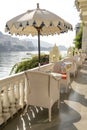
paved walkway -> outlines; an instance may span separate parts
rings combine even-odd
[[[21,112],[16,114],[16,116],[15,116],[11,119],[2,127],[0,127],[0,130],[87,130],[87,60],[83,65],[81,69],[80,69],[76,78],[72,79],[71,84],[72,88],[69,92],[68,94],[62,93],[61,96],[60,110],[57,109],[57,104],[54,105],[52,111],[52,121],[50,124],[48,121],[48,113],[47,109],[38,108],[30,107],[29,106],[28,113],[23,117],[21,116]]]

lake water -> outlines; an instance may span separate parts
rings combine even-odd
[[[31,51],[33,52],[0,52],[0,78],[2,78],[9,75],[9,74],[11,70],[11,69],[15,63],[19,62],[24,58],[31,58],[32,56],[32,54],[37,54],[37,52],[35,51]],[[60,53],[63,55],[67,54],[66,53],[65,51]],[[49,52],[45,51],[41,53],[49,54]]]

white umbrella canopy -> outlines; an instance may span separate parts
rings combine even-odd
[[[28,10],[28,11],[20,15],[15,17],[7,22],[6,24],[5,31],[10,33],[11,35],[15,34],[16,35],[21,35],[19,36],[25,35],[27,36],[31,34],[33,36],[38,35],[38,51],[39,67],[40,65],[40,35],[45,36],[51,35],[58,34],[66,32],[68,32],[68,30],[72,30],[72,25],[67,22],[55,14],[51,12],[44,9],[40,9],[39,6],[39,4],[37,4],[37,8],[32,10]]]

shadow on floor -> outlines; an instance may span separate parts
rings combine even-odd
[[[71,100],[72,99],[73,101],[73,97],[71,98],[70,99],[70,94],[68,94],[68,96],[64,93],[65,94],[61,94],[61,99],[60,108],[58,111],[57,107],[57,103],[55,103],[52,109],[52,121],[50,124],[48,121],[48,111],[47,109],[43,109],[38,107],[31,107],[33,106],[28,107],[28,113],[24,114],[26,115],[22,117],[21,114],[21,112],[16,115],[16,116],[12,118],[14,119],[9,120],[5,126],[1,129],[0,130],[30,130],[28,129],[35,130],[77,130],[73,124],[75,122],[79,121],[81,119],[81,115],[76,111],[66,104],[65,105],[64,100],[69,100],[67,99]],[[74,93],[73,90],[72,91],[71,89],[72,93]],[[80,96],[79,94],[78,97]]]

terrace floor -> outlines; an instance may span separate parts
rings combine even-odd
[[[71,81],[71,85],[72,87],[68,94],[67,94],[63,92],[61,94],[61,98],[60,107],[59,111],[57,108],[57,104],[56,102],[52,109],[52,121],[50,122],[48,122],[48,110],[37,107],[36,108],[31,106],[31,107],[28,108],[28,113],[24,114],[26,115],[22,117],[21,115],[22,111],[20,111],[14,116],[10,119],[4,124],[1,127],[0,125],[0,130],[87,130],[87,61],[85,61],[85,62],[82,67],[82,68],[79,69],[78,74],[76,78],[72,78]]]

